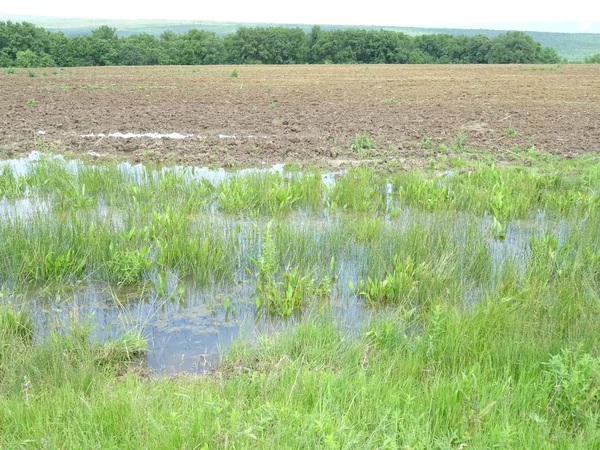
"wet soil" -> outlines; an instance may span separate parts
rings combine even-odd
[[[503,154],[519,146],[523,150],[534,146],[540,151],[564,155],[600,151],[600,65],[579,65],[555,67],[515,66],[376,66],[237,66],[238,77],[231,77],[232,66],[184,67],[117,67],[69,68],[62,70],[36,69],[37,77],[29,77],[26,69],[18,69],[15,75],[0,75],[0,151],[6,158],[28,153],[35,148],[35,139],[42,139],[59,151],[94,157],[232,167],[253,166],[283,162],[313,163],[325,166],[338,166],[356,161],[360,156],[349,151],[351,138],[365,133],[374,139],[375,149],[366,157],[376,161],[415,165],[427,160],[443,145],[450,147],[455,144],[457,133],[464,133],[464,147]],[[193,134],[185,139],[120,138],[107,136],[116,133],[170,133]],[[425,149],[419,142],[429,137],[433,148]]]

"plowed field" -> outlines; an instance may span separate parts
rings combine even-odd
[[[408,164],[423,162],[440,146],[452,147],[458,132],[463,134],[465,148],[502,153],[534,146],[541,151],[563,154],[600,151],[600,65],[549,67],[519,66],[245,66],[236,68],[239,76],[231,76],[232,67],[120,67],[63,69],[36,69],[36,76],[31,78],[25,68],[12,75],[0,74],[0,147],[5,156],[27,153],[34,149],[34,134],[55,144],[58,150],[75,153],[113,156],[134,161],[149,160],[197,164],[241,166],[290,161],[337,165],[357,159],[358,155],[349,151],[350,140],[357,135],[365,134],[374,139],[375,149],[365,157],[380,161],[393,160]],[[116,133],[178,133],[192,135],[182,139],[123,138],[107,136]],[[420,145],[428,137],[432,145]]]

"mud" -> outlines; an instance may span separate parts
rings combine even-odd
[[[351,138],[364,133],[374,138],[375,149],[364,158],[377,162],[394,161],[405,165],[419,164],[431,158],[443,146],[452,147],[458,132],[463,132],[465,148],[506,154],[516,148],[525,149],[534,146],[540,151],[566,155],[600,151],[600,66],[580,65],[555,67],[511,66],[248,66],[238,67],[239,78],[229,76],[233,67],[126,67],[68,68],[46,76],[28,77],[25,68],[12,75],[0,75],[0,151],[5,158],[30,153],[41,140],[59,151],[100,158],[232,167],[254,166],[284,162],[312,163],[334,167],[354,163],[360,156],[349,151]],[[420,145],[422,138],[431,138],[431,149]],[[182,139],[156,138],[156,136],[186,136]]]

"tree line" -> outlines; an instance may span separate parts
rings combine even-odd
[[[29,22],[0,22],[0,67],[20,67],[141,65],[273,64],[467,64],[558,63],[561,59],[554,49],[542,46],[523,32],[510,32],[491,38],[481,35],[471,36],[454,36],[447,34],[428,34],[413,37],[397,31],[352,29],[336,30],[324,30],[315,25],[309,33],[299,28],[275,27],[241,27],[236,32],[219,37],[214,33],[195,29],[179,34],[167,31],[157,37],[150,34],[138,34],[120,38],[114,28],[102,26],[83,36],[67,37],[61,32],[50,32]]]

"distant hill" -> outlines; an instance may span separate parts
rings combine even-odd
[[[272,26],[299,27],[306,31],[311,29],[313,25],[295,24],[251,23],[196,21],[140,20],[90,19],[26,16],[8,16],[0,14],[0,20],[27,21],[43,27],[50,31],[61,31],[67,36],[74,36],[88,34],[93,29],[105,24],[116,29],[119,36],[128,36],[133,34],[146,33],[158,35],[165,31],[180,33],[196,28],[216,33],[220,36],[234,32],[240,27],[263,27]],[[554,48],[561,57],[573,61],[581,61],[587,57],[600,53],[600,33],[574,33],[531,31],[524,31],[543,46]],[[358,28],[370,30],[377,29],[391,30],[405,33],[412,36],[424,34],[447,33],[445,34],[471,36],[482,34],[492,38],[509,30],[434,28],[347,25],[320,25],[323,30]],[[600,29],[600,24],[593,23],[590,30]]]

